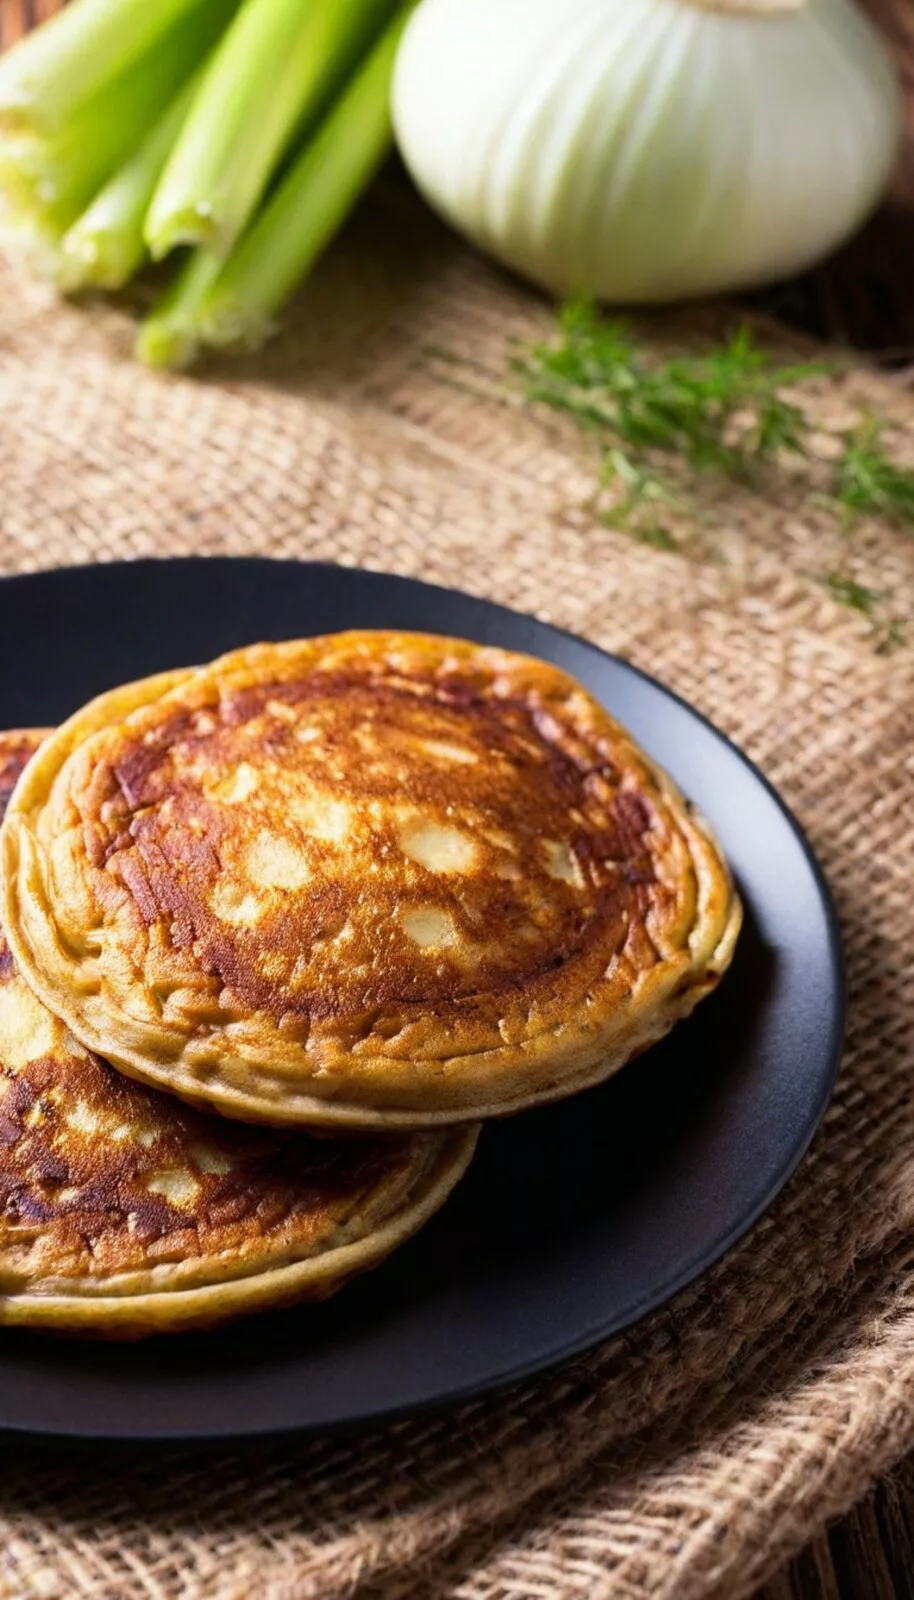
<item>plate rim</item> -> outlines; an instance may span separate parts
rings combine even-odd
[[[329,560],[250,554],[214,554],[151,555],[100,562],[71,563],[24,572],[0,574],[0,597],[15,587],[40,587],[48,581],[82,580],[92,574],[140,574],[145,569],[226,567],[287,568],[299,575],[315,570],[422,590],[444,600],[469,602],[497,615],[542,629],[611,662],[699,722],[741,764],[772,801],[799,844],[823,914],[832,991],[828,1033],[823,1053],[830,1066],[822,1075],[817,1099],[792,1145],[791,1154],[756,1205],[693,1254],[675,1275],[631,1302],[609,1323],[605,1321],[537,1356],[516,1363],[485,1379],[458,1384],[401,1404],[362,1405],[356,1414],[327,1421],[295,1421],[270,1425],[207,1422],[206,1426],[152,1428],[133,1425],[128,1428],[0,1421],[0,1435],[50,1440],[135,1443],[147,1446],[334,1435],[438,1413],[473,1399],[489,1397],[581,1357],[607,1339],[618,1337],[688,1288],[746,1237],[792,1179],[810,1147],[829,1105],[843,1057],[847,1023],[848,985],[840,921],[833,893],[803,825],[769,778],[733,739],[680,693],[640,666],[569,628],[469,591],[371,566],[350,566]]]

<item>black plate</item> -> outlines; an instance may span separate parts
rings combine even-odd
[[[121,1438],[216,1437],[354,1422],[467,1396],[545,1368],[631,1323],[698,1275],[739,1237],[770,1202],[799,1161],[825,1108],[839,1058],[843,1026],[842,964],[834,910],[820,871],[796,823],[763,778],[721,734],[670,692],[631,667],[572,636],[497,606],[404,579],[319,565],[259,560],[191,559],[79,568],[11,579],[0,585],[0,726],[54,723],[103,688],[170,666],[187,665],[245,643],[359,626],[389,626],[459,635],[539,655],[574,673],[662,761],[713,821],[736,872],[748,915],[733,966],[718,992],[664,1042],[602,1088],[484,1129],[473,1167],[440,1215],[387,1263],[327,1304],[244,1321],[227,1330],[123,1346],[67,1342],[7,1331],[0,1338],[0,1427],[78,1436]]]

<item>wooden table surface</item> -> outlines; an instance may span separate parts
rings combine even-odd
[[[755,1600],[914,1600],[914,1456],[881,1483],[860,1506],[813,1542],[782,1576],[766,1585]]]

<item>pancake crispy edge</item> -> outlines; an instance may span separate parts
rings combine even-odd
[[[477,1133],[369,1137],[363,1140],[315,1139],[297,1129],[250,1128],[190,1109],[178,1100],[127,1079],[81,1046],[24,983],[0,931],[0,1322],[108,1338],[208,1327],[243,1314],[330,1295],[356,1273],[379,1262],[440,1206],[469,1163]],[[40,729],[0,734],[0,812],[27,760],[45,737]]]
[[[435,636],[364,631],[240,649],[203,668],[125,686],[89,704],[52,736],[17,785],[3,830],[4,912],[14,953],[28,981],[82,1042],[131,1075],[241,1119],[369,1129],[446,1124],[512,1112],[599,1082],[664,1034],[711,989],[730,962],[741,922],[741,906],[713,833],[669,779],[574,679],[540,660]]]

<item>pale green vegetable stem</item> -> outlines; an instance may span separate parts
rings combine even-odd
[[[19,213],[4,207],[0,212],[0,247],[14,256],[38,278],[54,279],[59,271],[61,230],[49,219],[26,213]]]
[[[151,314],[142,324],[137,334],[135,352],[145,364],[152,367],[176,369],[188,366],[199,352],[200,340],[197,319],[199,306],[206,292],[224,266],[222,260],[210,252],[199,249],[193,251]]]
[[[188,112],[199,81],[196,75],[179,93],[140,148],[100,192],[63,238],[58,283],[66,293],[92,287],[113,290],[126,285],[146,258],[143,226],[150,199]]]
[[[220,0],[218,5],[201,6],[156,41],[152,48],[108,84],[53,136],[45,138],[26,133],[0,139],[0,188],[15,209],[28,212],[47,225],[62,231],[71,225],[103,186],[146,138],[167,106],[212,46],[238,0]],[[80,0],[74,0],[73,10],[79,10]]]
[[[54,134],[117,76],[139,60],[177,21],[187,20],[187,14],[209,11],[224,17],[233,8],[228,0],[75,0],[27,36],[0,60],[0,126],[26,128],[41,134]]]
[[[258,345],[272,332],[277,312],[328,245],[390,149],[392,138],[389,103],[391,78],[397,49],[410,5],[393,22],[357,72],[262,213],[203,297],[196,316],[204,342],[211,345]]]
[[[146,241],[153,256],[158,259],[179,244],[192,242],[226,256],[253,214],[295,130],[320,112],[391,11],[392,0],[246,0],[216,53],[153,198],[146,223]]]

